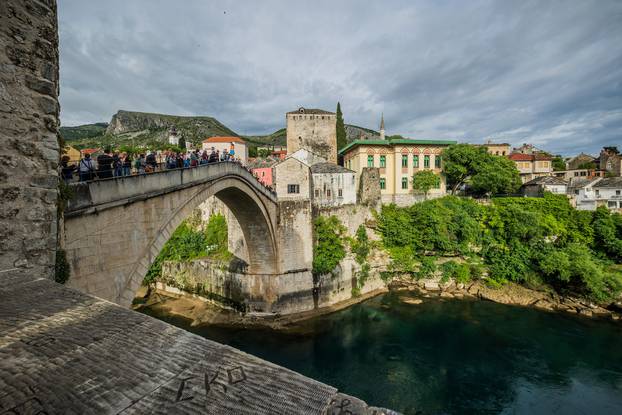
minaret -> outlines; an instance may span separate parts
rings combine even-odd
[[[381,116],[380,131],[380,140],[385,140],[385,130],[383,112]]]

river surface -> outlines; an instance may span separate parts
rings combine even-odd
[[[401,302],[397,293],[388,293],[341,311],[305,322],[300,333],[285,333],[268,330],[213,327],[190,327],[187,320],[162,316],[157,317],[207,338],[232,346],[336,387],[341,391],[358,397],[373,405],[387,407],[408,414],[473,414],[622,414],[622,325],[561,314],[556,314],[482,301],[432,300],[416,305]]]

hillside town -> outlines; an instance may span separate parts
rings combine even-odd
[[[84,181],[92,179],[151,173],[162,169],[189,168],[215,162],[236,162],[250,170],[261,183],[276,193],[281,200],[310,199],[315,206],[337,206],[360,203],[394,203],[399,206],[407,206],[423,199],[441,197],[449,193],[469,194],[469,184],[465,183],[457,189],[448,189],[443,160],[443,151],[459,142],[455,140],[427,140],[386,137],[384,117],[380,120],[379,136],[363,136],[338,149],[336,113],[325,110],[301,107],[286,114],[286,146],[265,146],[254,149],[258,156],[249,157],[250,145],[243,138],[234,136],[213,136],[205,138],[197,148],[185,141],[174,125],[170,126],[168,137],[169,150],[150,150],[143,147],[135,155],[121,148],[114,151],[109,148],[86,148],[79,150],[70,145],[66,147],[62,164],[63,176],[68,182],[78,179]],[[580,154],[563,158],[528,143],[515,147],[510,144],[488,140],[483,144],[471,144],[486,151],[491,155],[512,160],[519,174],[521,184],[514,195],[540,196],[545,192],[567,195],[572,205],[580,210],[593,210],[602,205],[614,211],[622,211],[622,155],[616,146],[603,147],[599,155]],[[413,176],[424,171],[433,173],[439,179],[423,193],[413,182]]]

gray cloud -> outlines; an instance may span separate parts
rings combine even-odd
[[[384,111],[388,133],[417,138],[446,138],[479,143],[488,138],[518,144],[528,141],[554,152],[569,154],[585,151],[595,153],[602,145],[622,145],[622,2],[614,0],[493,2],[489,1],[319,1],[308,3],[277,1],[105,1],[61,0],[59,5],[62,123],[68,125],[107,120],[119,109],[190,115],[212,115],[241,134],[272,132],[284,125],[284,113],[301,105],[331,109],[341,100],[346,122],[377,129],[380,113]]]

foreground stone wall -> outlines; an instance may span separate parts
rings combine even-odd
[[[13,269],[24,274],[34,274],[53,279],[57,239],[57,198],[59,149],[57,134],[59,110],[58,97],[58,47],[56,1],[24,1],[2,0],[0,4],[0,126],[0,162],[2,166],[0,173],[0,275]]]

